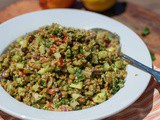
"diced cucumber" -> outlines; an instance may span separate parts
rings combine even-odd
[[[47,71],[46,70],[45,68],[41,68],[38,72],[39,74],[43,74]]]
[[[105,64],[104,62],[103,69],[105,71],[107,71],[109,68],[110,66],[107,61]]]
[[[23,97],[25,96],[26,92],[27,91],[23,88],[19,87],[18,90],[18,94]]]
[[[26,48],[28,45],[28,41],[27,40],[23,40],[21,41],[20,42],[20,43],[22,47],[22,48]]]
[[[121,69],[125,67],[125,66],[122,60],[118,61],[116,61],[115,64],[116,67]]]
[[[100,103],[104,102],[107,98],[107,95],[105,91],[101,91],[101,93],[98,93],[95,97],[94,95],[93,101],[96,103]]]
[[[109,46],[108,51],[111,52],[115,51],[115,48],[114,47],[110,47]]]
[[[20,43],[23,39],[24,38],[20,37],[15,41],[18,43]]]
[[[16,62],[20,60],[22,58],[20,56],[16,54],[16,55],[13,56],[12,59],[15,63]]]
[[[17,63],[16,66],[16,68],[21,69],[25,68],[24,67],[24,64],[22,63]]]
[[[67,69],[70,74],[74,74],[76,71],[76,69],[70,66],[68,67],[67,68]]]
[[[73,109],[74,108],[78,105],[80,104],[76,101],[74,101],[70,103],[70,105]]]
[[[43,97],[43,96],[37,93],[33,93],[32,95],[34,99],[34,102],[36,102],[40,101]]]
[[[35,92],[37,92],[39,88],[39,86],[40,85],[37,84],[33,85],[31,89]]]
[[[56,73],[58,71],[60,71],[60,67],[56,66],[55,69]]]
[[[84,93],[86,94],[84,95],[91,96],[94,94],[92,91],[88,91]]]
[[[17,81],[18,85],[23,86],[23,83],[21,78],[16,78],[16,83]]]
[[[71,57],[72,53],[72,52],[69,48],[66,52],[66,56],[69,57]]]
[[[49,72],[53,70],[53,68],[49,67],[45,67],[47,68],[41,68],[38,72],[39,74],[43,74],[47,72]]]
[[[43,45],[42,44],[39,48],[39,50],[41,55],[45,54],[45,46]]]
[[[79,82],[78,84],[73,84],[73,82],[70,86],[70,87],[80,89],[82,89],[83,85],[83,82]]]
[[[95,53],[93,53],[92,59],[92,63],[97,64],[98,64],[98,55]]]
[[[71,95],[74,100],[75,100],[81,96],[80,94],[74,93]]]
[[[99,59],[103,59],[107,57],[107,52],[105,51],[100,51],[98,54]]]
[[[86,57],[92,53],[89,52],[84,52],[85,57]]]
[[[13,92],[15,89],[12,84],[8,84],[7,87],[7,91],[9,92]]]
[[[60,53],[54,53],[55,58],[58,59],[62,56],[61,55]]]
[[[92,73],[93,72],[89,69],[86,69],[82,71],[82,73],[86,78],[90,78],[90,77]]]

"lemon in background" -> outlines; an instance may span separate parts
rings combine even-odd
[[[116,0],[82,0],[82,1],[86,8],[93,11],[97,11],[100,12],[108,9],[113,6],[116,2]]]

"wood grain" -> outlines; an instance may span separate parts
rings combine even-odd
[[[133,4],[128,4],[125,12],[119,16],[113,17],[114,18],[123,23],[129,27],[137,33],[144,41],[147,45],[150,50],[151,50],[155,53],[159,53],[160,55],[160,17],[159,15],[149,11],[143,8]],[[151,34],[146,37],[141,36],[141,32],[144,26],[148,26],[151,32]]]
[[[17,2],[11,5],[0,11],[0,17],[1,15],[0,19],[0,23],[1,23],[14,17],[27,13],[40,10],[42,9],[39,5],[38,3],[33,0],[23,0],[19,2]]]

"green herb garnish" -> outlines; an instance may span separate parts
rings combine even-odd
[[[146,25],[143,29],[141,34],[144,36],[148,36],[146,35],[150,34],[150,30]]]
[[[153,52],[151,50],[150,53],[152,61],[156,60],[155,59],[155,56]]]

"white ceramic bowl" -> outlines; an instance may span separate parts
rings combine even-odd
[[[132,57],[146,65],[152,68],[152,64],[149,52],[146,46],[140,38],[131,30],[122,24],[112,19],[102,15],[90,12],[77,10],[67,9],[58,9],[56,10],[48,10],[35,12],[23,15],[12,19],[0,25],[0,55],[4,49],[13,41],[20,36],[37,29],[42,26],[46,25],[50,25],[53,23],[58,23],[64,26],[69,27],[73,27],[77,28],[88,29],[96,27],[107,29],[112,32],[116,32],[120,36],[122,45],[122,51],[126,54]],[[130,65],[127,68],[128,74],[126,80],[125,87],[115,94],[112,98],[101,104],[87,109],[75,111],[65,112],[56,112],[37,109],[26,105],[18,101],[13,98],[0,86],[0,109],[7,113],[8,113],[19,118],[25,119],[40,120],[87,120],[104,118],[112,115],[122,110],[133,103],[137,99],[139,98],[146,88],[150,80],[150,75]],[[136,73],[139,76],[135,76]]]

